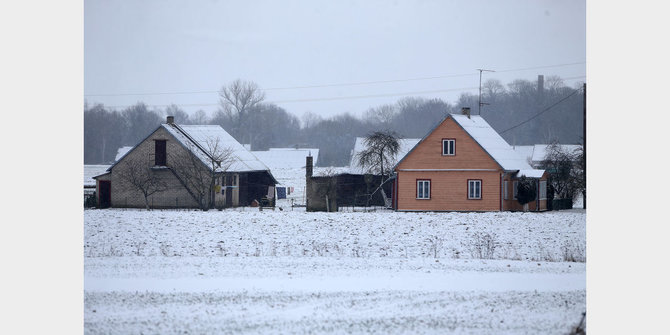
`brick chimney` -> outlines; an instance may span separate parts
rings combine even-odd
[[[461,111],[462,115],[467,115],[468,118],[470,118],[470,107],[463,107]]]
[[[174,122],[174,116],[167,116],[167,123],[169,124],[173,124]]]
[[[306,157],[306,177],[311,177],[313,174],[313,158],[310,153],[310,155]]]

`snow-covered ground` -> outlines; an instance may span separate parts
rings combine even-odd
[[[85,329],[86,334],[111,333],[391,333],[565,334],[578,323],[585,308],[585,214],[583,210],[536,213],[398,213],[390,211],[367,213],[308,213],[297,208],[271,211],[247,208],[218,211],[154,211],[113,209],[84,211]]]

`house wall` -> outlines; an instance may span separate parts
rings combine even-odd
[[[167,161],[166,165],[171,166],[171,158],[180,155],[187,155],[188,151],[173,137],[163,128],[161,127],[125,156],[121,162],[112,168],[111,175],[112,190],[111,195],[112,207],[137,207],[141,208],[145,207],[144,197],[140,191],[133,186],[123,180],[120,175],[124,173],[125,168],[123,161],[129,159],[141,161],[151,166],[154,166],[154,155],[155,151],[154,140],[166,140]],[[183,207],[194,208],[198,207],[198,203],[174,174],[168,170],[158,170],[154,172],[169,186],[165,191],[154,193],[149,199],[150,206],[154,208],[164,208]]]
[[[464,130],[452,118],[446,118],[443,122],[403,159],[395,169],[398,179],[397,210],[462,211],[499,211],[501,206],[500,198],[501,194],[500,189],[501,168],[493,158]],[[431,179],[431,196],[430,200],[416,199],[417,188],[416,183],[417,179]],[[467,188],[469,179],[475,179],[482,180],[482,199],[474,200],[467,199]],[[455,139],[455,156],[442,156],[442,139]],[[460,170],[462,171],[407,171],[410,170]]]
[[[397,204],[398,210],[454,211],[500,211],[500,173],[496,171],[484,172],[449,172],[399,172],[397,176],[398,193]],[[481,199],[468,199],[468,183],[470,179],[482,180],[482,194]],[[430,179],[430,199],[417,199],[417,179]]]

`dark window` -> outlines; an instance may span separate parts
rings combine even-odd
[[[158,166],[166,166],[166,140],[155,140],[155,165]]]
[[[455,140],[453,139],[443,139],[442,142],[443,146],[442,155],[455,155]]]

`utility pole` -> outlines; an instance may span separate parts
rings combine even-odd
[[[481,90],[482,90],[481,86],[482,82],[482,72],[486,71],[489,72],[495,72],[494,70],[482,69],[476,69],[480,72],[479,85],[479,92],[478,111],[478,115],[481,115],[481,109],[482,105],[486,105],[489,103],[483,103],[481,100]]]
[[[586,105],[587,107],[586,100],[586,83],[584,83],[583,86],[583,144],[584,166],[584,180],[583,203],[583,208],[586,209],[586,135],[587,137],[586,130]]]

